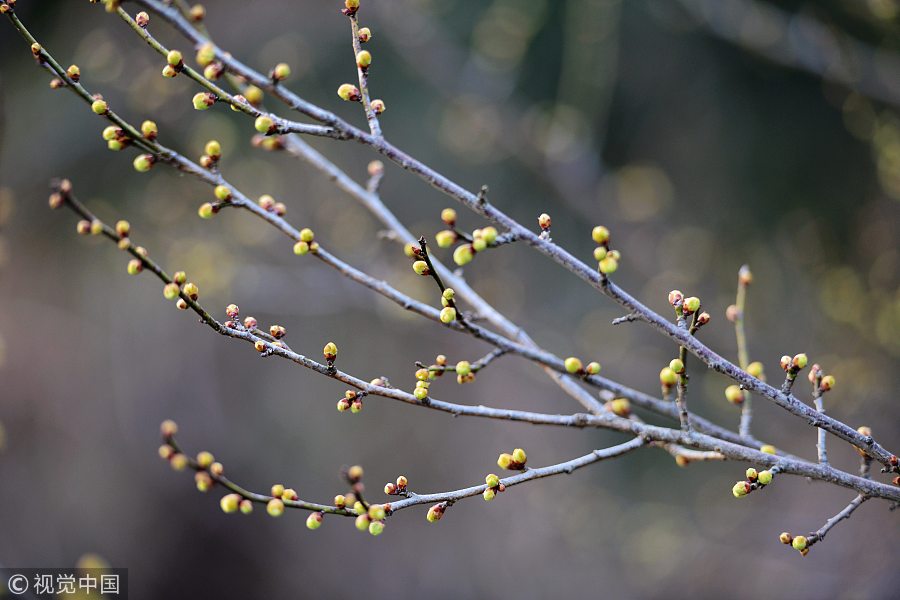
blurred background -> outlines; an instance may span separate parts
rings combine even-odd
[[[153,276],[128,277],[125,256],[105,241],[76,236],[74,215],[47,210],[48,181],[64,175],[101,219],[130,219],[134,238],[171,271],[184,268],[218,315],[232,301],[264,324],[284,324],[292,348],[315,356],[329,339],[341,347],[340,367],[367,379],[383,374],[411,390],[415,360],[479,358],[485,345],[427,323],[346,280],[316,260],[299,260],[274,230],[236,210],[202,222],[195,212],[211,190],[162,166],[142,175],[132,169],[133,151],[109,153],[99,133],[106,124],[66,90],[51,90],[23,40],[4,22],[0,26],[0,500],[0,563],[12,566],[71,566],[88,552],[129,571],[133,597],[383,597],[403,593],[439,598],[597,594],[626,597],[686,596],[880,598],[897,592],[898,521],[885,502],[869,502],[805,558],[778,543],[778,533],[814,531],[853,497],[851,491],[788,477],[740,502],[729,491],[746,464],[695,464],[681,470],[663,451],[645,450],[571,474],[515,488],[489,505],[476,498],[454,506],[437,526],[425,523],[425,507],[397,513],[377,540],[335,517],[314,533],[305,529],[305,514],[227,516],[218,508],[219,493],[199,494],[189,473],[174,473],[157,456],[159,421],[174,418],[187,451],[211,450],[235,480],[260,492],[279,481],[320,502],[346,490],[338,475],[342,465],[363,464],[372,500],[380,499],[383,483],[405,473],[414,491],[429,492],[474,485],[495,468],[497,454],[522,445],[535,465],[556,463],[625,439],[608,431],[572,431],[452,417],[373,398],[356,417],[334,411],[345,386],[216,335],[165,301]],[[592,225],[607,224],[623,257],[615,279],[654,309],[664,312],[670,288],[700,296],[714,320],[701,335],[720,354],[736,359],[733,327],[725,319],[741,263],[753,269],[747,316],[750,353],[777,384],[780,355],[806,352],[839,382],[826,401],[829,413],[853,426],[869,425],[888,448],[900,446],[895,393],[900,380],[899,222],[900,212],[900,1],[549,1],[365,0],[359,20],[373,31],[371,88],[388,105],[381,122],[389,140],[473,190],[488,183],[494,204],[526,224],[550,212],[555,240],[590,262]],[[115,17],[86,2],[18,1],[18,14],[62,64],[79,64],[83,82],[134,123],[153,118],[164,143],[196,159],[208,138],[222,141],[224,174],[253,198],[266,192],[286,203],[292,223],[311,227],[333,253],[425,301],[437,303],[432,283],[414,275],[396,244],[378,238],[379,226],[363,208],[297,159],[251,148],[252,121],[222,107],[199,114],[190,107],[195,87],[187,78],[163,79],[162,60]],[[530,249],[513,245],[478,256],[464,273],[475,288],[552,352],[602,361],[605,375],[647,392],[658,393],[657,374],[676,348],[641,324],[610,326],[620,309]],[[206,23],[222,45],[260,71],[288,61],[292,90],[363,127],[362,111],[336,98],[337,85],[356,80],[347,24],[338,1],[210,2]],[[581,409],[531,363],[505,356],[466,387],[444,378],[432,386],[434,396],[457,402],[566,413]],[[387,165],[382,197],[414,232],[431,236],[440,229],[439,210],[453,202],[392,165]],[[780,448],[814,458],[815,431],[759,399],[753,433]],[[690,407],[735,429],[740,415],[723,397],[726,379],[695,370]],[[350,143],[311,139],[313,145],[361,181],[374,153]],[[156,17],[149,27],[163,42],[194,57],[189,45]],[[831,439],[829,455],[836,466],[856,471],[856,452]],[[484,224],[460,209],[463,229]]]

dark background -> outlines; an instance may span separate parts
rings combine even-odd
[[[134,597],[462,597],[582,595],[878,598],[896,591],[897,519],[884,502],[869,502],[805,558],[777,543],[779,531],[812,532],[854,496],[849,490],[787,477],[739,502],[729,492],[745,464],[695,464],[683,470],[659,450],[645,450],[574,474],[517,487],[488,505],[476,498],[457,504],[438,525],[425,523],[424,508],[398,512],[378,539],[357,532],[350,521],[330,517],[316,533],[305,529],[305,514],[232,516],[218,510],[219,493],[198,494],[188,473],[174,473],[155,456],[161,419],[177,419],[187,450],[211,449],[234,479],[261,492],[277,481],[296,487],[304,498],[325,501],[342,491],[341,465],[364,464],[372,499],[400,472],[422,493],[472,485],[494,470],[497,453],[522,445],[535,465],[556,463],[624,439],[615,433],[551,429],[449,416],[372,398],[359,416],[340,415],[333,406],[345,387],[284,361],[258,359],[251,347],[218,337],[164,300],[153,276],[128,277],[125,257],[108,243],[75,236],[73,214],[47,211],[48,182],[54,175],[71,177],[77,192],[103,219],[129,218],[136,239],[169,269],[186,269],[211,310],[235,302],[261,322],[286,325],[291,347],[314,356],[329,338],[339,343],[341,367],[366,379],[382,374],[411,389],[415,360],[478,358],[485,345],[418,320],[313,260],[300,260],[271,228],[234,210],[200,222],[195,208],[211,197],[207,187],[163,167],[141,175],[130,167],[134,152],[108,153],[99,132],[106,125],[69,92],[52,90],[21,39],[6,22],[0,24],[0,418],[0,563],[12,566],[70,566],[88,552],[129,570]],[[528,224],[543,211],[553,214],[555,240],[590,261],[592,225],[608,224],[623,255],[616,280],[657,311],[673,286],[701,297],[714,319],[701,335],[714,349],[735,359],[733,328],[724,318],[742,262],[754,269],[747,316],[751,355],[777,384],[779,356],[804,351],[839,381],[826,400],[829,413],[853,426],[869,424],[887,448],[900,446],[896,404],[900,326],[897,232],[900,194],[898,2],[696,2],[364,0],[361,22],[373,28],[371,86],[388,105],[381,122],[391,141],[473,190],[487,182],[496,206]],[[19,14],[43,45],[130,120],[155,119],[163,142],[195,158],[211,136],[223,142],[225,175],[252,197],[268,192],[287,203],[292,223],[311,226],[336,255],[431,303],[436,296],[363,209],[303,163],[250,148],[251,121],[222,107],[199,114],[191,109],[192,82],[161,78],[162,60],[116,18],[85,2],[19,1]],[[511,246],[479,256],[465,272],[472,285],[554,353],[601,360],[606,375],[648,392],[658,392],[657,373],[676,349],[642,324],[608,325],[622,311],[526,247]],[[340,103],[333,90],[356,77],[340,2],[229,2],[210,2],[207,23],[220,43],[261,71],[283,60],[293,65],[292,90],[362,126],[360,107]],[[440,379],[434,395],[457,402],[567,413],[579,410],[537,367],[507,356],[466,386]],[[434,234],[447,198],[389,164],[382,197],[415,233]],[[815,431],[759,399],[753,433],[783,449],[814,458]],[[723,399],[724,377],[695,371],[690,408],[736,428],[739,412]],[[878,51],[845,73],[843,47],[796,35],[811,20]],[[373,153],[350,143],[311,141],[360,181]],[[841,468],[856,470],[854,450],[831,439],[830,457]],[[194,53],[158,18],[149,27],[165,43]],[[460,210],[463,227],[480,227],[479,219]],[[719,7],[737,28],[716,27]],[[817,72],[790,66],[799,55]]]

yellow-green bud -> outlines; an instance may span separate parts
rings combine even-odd
[[[215,60],[215,52],[213,44],[209,43],[205,43],[198,49],[195,60],[202,68],[207,66]]]
[[[173,49],[168,52],[166,58],[168,64],[174,67],[181,65],[183,61],[183,57],[181,52]]]
[[[416,387],[413,394],[420,402],[426,399],[428,395],[428,388],[424,387]]]
[[[198,209],[198,214],[201,218],[205,219],[209,219],[213,217],[214,213],[214,208],[212,204],[207,202],[200,205]]]
[[[806,548],[808,544],[808,539],[804,536],[795,536],[792,540],[791,544],[794,549],[798,551],[802,551]]]
[[[457,314],[455,308],[451,307],[444,307],[440,312],[440,319],[442,323],[447,324],[451,323],[456,320]]]
[[[102,134],[102,138],[106,141],[114,140],[121,134],[121,130],[116,126],[108,126],[103,130]]]
[[[370,52],[366,50],[361,50],[356,56],[357,65],[361,68],[365,69],[370,65],[372,60],[372,56]]]
[[[760,484],[765,485],[770,484],[773,479],[773,475],[771,471],[767,470],[764,470],[758,473],[757,478]]]
[[[788,532],[782,532],[779,536],[779,541],[780,539],[781,543],[786,545],[791,543],[793,539],[792,535]]]
[[[195,110],[206,110],[216,103],[216,96],[207,92],[202,92],[194,95],[192,101],[193,106]]]
[[[836,382],[835,377],[831,375],[827,375],[822,378],[820,385],[820,389],[823,391],[827,391],[831,390],[834,386]]]
[[[232,193],[229,187],[225,185],[217,185],[214,189],[214,194],[217,199],[221,201],[226,202],[230,200],[232,196]]]
[[[200,467],[204,468],[208,468],[215,461],[214,457],[210,452],[206,451],[202,451],[198,453],[196,460]]]
[[[739,481],[733,486],[732,493],[736,498],[740,498],[747,495],[750,491],[750,484],[745,481]]]
[[[474,256],[474,251],[471,244],[463,244],[456,248],[453,254],[453,261],[459,266],[463,266],[471,262]]]
[[[253,511],[253,503],[248,499],[243,499],[240,503],[239,508],[241,513],[245,515],[251,514]]]
[[[141,154],[134,159],[133,164],[134,169],[139,172],[145,172],[149,171],[152,167],[154,163],[154,157],[149,154]]]
[[[491,501],[495,498],[496,494],[495,490],[489,487],[483,491],[483,499],[486,501]]]
[[[267,134],[275,131],[275,125],[273,120],[269,117],[265,115],[261,115],[255,119],[255,128],[259,133]]]
[[[485,477],[485,481],[486,485],[490,488],[495,488],[499,486],[500,482],[500,478],[495,474],[490,474]]]
[[[326,360],[334,360],[338,353],[338,349],[335,343],[329,342],[323,347],[323,355]]]
[[[339,86],[337,93],[342,100],[347,101],[358,101],[361,96],[360,92],[357,87],[352,84],[346,83]]]
[[[216,140],[209,140],[205,145],[205,153],[211,157],[218,159],[221,155],[221,147],[220,143]]]
[[[358,38],[361,43],[366,43],[371,39],[372,35],[370,30],[367,26],[358,30]]]
[[[413,262],[413,269],[416,274],[425,276],[430,274],[427,262],[420,260]]]
[[[591,361],[585,368],[585,372],[590,375],[595,375],[599,373],[601,369],[600,363],[595,361]]]
[[[609,275],[613,273],[617,270],[618,266],[618,262],[612,255],[608,255],[600,261],[598,266],[601,273],[605,275]]]
[[[456,233],[450,230],[443,230],[435,234],[435,240],[437,244],[440,248],[449,248],[456,241],[457,237]]]
[[[616,398],[609,402],[609,409],[618,416],[623,417],[628,417],[630,414],[630,403],[628,399],[624,398]]]
[[[77,65],[73,64],[73,65],[69,66],[66,72],[69,78],[76,82],[78,82],[80,78],[80,70]]]
[[[575,357],[567,357],[564,362],[565,370],[569,373],[573,374],[577,373],[582,370],[583,366],[581,360]]]
[[[808,363],[808,358],[806,354],[801,353],[794,356],[791,362],[791,366],[799,370],[805,368]]]
[[[267,512],[270,516],[275,517],[280,517],[284,513],[285,507],[284,502],[280,499],[274,498],[267,503]]]
[[[312,512],[308,517],[306,521],[306,525],[309,530],[315,530],[319,528],[322,524],[324,518],[323,513],[319,512]]]
[[[238,510],[241,499],[242,499],[240,495],[235,493],[236,494],[229,494],[223,497],[220,501],[220,506],[224,513],[232,513]]]
[[[109,111],[108,105],[105,101],[101,100],[94,100],[91,106],[92,111],[96,114],[100,115],[104,115]]]
[[[593,255],[594,259],[599,262],[603,260],[607,257],[608,249],[602,246],[599,246],[594,249]]]
[[[444,512],[444,508],[442,504],[437,504],[430,507],[427,513],[426,517],[427,521],[432,523],[438,521],[442,518]]]
[[[191,282],[187,282],[183,287],[183,291],[187,296],[193,300],[197,300],[199,296],[199,289],[197,285]]]
[[[103,225],[101,221],[95,219],[91,222],[91,226],[90,231],[92,235],[100,235],[103,231]]]
[[[132,275],[136,275],[140,273],[143,269],[143,265],[139,259],[133,259],[128,262],[127,266],[127,270],[128,274]]]
[[[595,243],[601,244],[605,244],[609,241],[610,237],[610,232],[606,227],[602,226],[595,226],[592,231],[592,238]]]
[[[684,372],[684,362],[680,359],[676,358],[669,362],[669,368],[679,374]]]
[[[120,220],[116,222],[115,228],[117,235],[121,238],[127,237],[130,232],[130,223],[125,220]]]
[[[517,448],[513,450],[512,456],[513,460],[517,463],[524,465],[527,460],[527,456],[525,452],[522,448]]]
[[[731,385],[726,388],[725,392],[725,396],[728,401],[733,404],[739,404],[743,403],[744,399],[744,393],[738,385]]]
[[[152,140],[156,139],[158,132],[158,128],[156,123],[149,120],[145,120],[141,126],[141,131],[143,136],[147,139]]]
[[[691,314],[695,312],[700,308],[701,304],[700,299],[696,297],[689,297],[684,299],[682,306],[683,311],[687,314]]]
[[[291,75],[291,71],[290,66],[286,63],[277,63],[272,72],[272,76],[274,80],[279,81],[283,81]]]
[[[107,142],[108,149],[112,151],[119,151],[125,147],[122,141],[115,139]]]
[[[455,223],[457,219],[457,212],[452,208],[444,208],[441,213],[441,220],[447,225],[452,227]]]
[[[308,243],[314,240],[314,231],[308,228],[303,228],[300,232],[300,240]]]
[[[456,364],[455,369],[456,373],[459,375],[465,376],[471,373],[471,364],[467,361],[460,361]]]
[[[758,473],[756,469],[752,467],[748,468],[747,468],[745,473],[746,477],[749,481],[753,481],[757,479],[758,475]]]
[[[764,372],[764,368],[762,363],[758,361],[754,361],[747,366],[747,373],[754,377],[761,378]]]
[[[307,242],[299,241],[294,244],[293,249],[294,254],[299,255],[306,255],[309,251],[309,245]]]
[[[777,454],[777,450],[774,446],[770,444],[767,444],[760,447],[760,452],[773,455]]]
[[[372,504],[369,508],[368,513],[369,517],[375,521],[383,520],[386,516],[385,511],[383,505],[377,504]]]
[[[360,531],[367,531],[369,527],[370,521],[369,516],[364,514],[358,516],[355,520],[355,524],[356,528]]]
[[[497,463],[500,468],[505,469],[509,469],[512,465],[514,461],[512,455],[508,453],[503,453],[499,455]]]
[[[377,536],[383,533],[385,525],[383,521],[373,521],[369,524],[368,529],[369,533],[373,536]]]
[[[661,385],[668,388],[674,386],[677,382],[678,378],[676,372],[669,367],[664,367],[660,372],[659,376]]]

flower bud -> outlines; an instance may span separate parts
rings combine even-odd
[[[767,485],[771,483],[773,479],[773,475],[771,471],[767,470],[764,470],[758,473],[758,482],[762,485]]]
[[[233,493],[235,494],[229,494],[223,497],[220,501],[220,506],[224,513],[232,513],[237,511],[239,507],[240,502],[242,498],[239,494]]]
[[[783,355],[780,360],[780,364],[781,368],[785,371],[789,371],[792,365],[792,358],[787,355]]]
[[[413,394],[417,400],[421,401],[425,400],[428,396],[428,388],[422,387],[416,387]]]
[[[583,366],[581,360],[575,357],[567,357],[564,362],[564,366],[566,371],[571,374],[575,374],[583,370]]]
[[[322,512],[312,512],[308,517],[306,521],[307,528],[311,530],[315,530],[319,528],[323,522],[324,516]]]
[[[819,386],[821,391],[825,392],[831,390],[835,384],[835,380],[834,376],[830,375],[825,375],[822,379]]]
[[[193,22],[200,22],[205,18],[206,14],[206,10],[204,6],[199,4],[190,7],[188,15]]]
[[[792,543],[793,537],[789,532],[783,532],[779,535],[779,539],[781,543],[786,545]]]
[[[183,64],[183,57],[181,52],[173,49],[168,52],[166,57],[167,63],[173,67],[177,67]]]
[[[129,235],[130,231],[130,223],[124,220],[120,220],[116,222],[115,228],[117,235],[121,238],[125,238]]]
[[[208,110],[216,101],[216,97],[214,94],[207,92],[202,92],[194,95],[192,101],[193,106],[195,110]]]
[[[135,21],[137,25],[141,28],[146,28],[149,23],[150,19],[149,14],[141,10],[135,17]]]
[[[369,41],[372,35],[370,30],[367,26],[358,30],[358,38],[361,43],[365,43]]]
[[[442,323],[447,324],[454,322],[457,318],[457,314],[455,308],[451,307],[446,307],[441,310],[440,315],[440,319]]]
[[[214,194],[217,199],[223,202],[230,201],[232,197],[232,193],[229,187],[221,184],[214,187]]]
[[[73,64],[73,65],[69,66],[66,72],[69,78],[74,82],[78,82],[80,78],[80,70],[77,65]]]
[[[608,254],[606,257],[599,262],[598,267],[600,272],[605,275],[609,275],[613,273],[617,270],[618,266],[618,261],[612,256]]]
[[[323,349],[323,354],[324,358],[328,361],[332,361],[336,358],[338,351],[336,344],[332,342],[328,342]]]
[[[610,232],[606,227],[602,226],[595,226],[592,231],[592,238],[595,243],[600,244],[607,244],[610,238]]]
[[[286,79],[291,75],[291,71],[290,66],[286,63],[277,63],[272,72],[272,79],[276,81],[282,81]]]
[[[270,335],[275,338],[279,339],[283,338],[286,334],[286,330],[283,326],[277,325],[271,325],[269,331]]]
[[[369,516],[364,514],[356,517],[355,522],[356,528],[360,531],[367,531],[369,527],[370,521]]]
[[[750,363],[747,367],[747,373],[754,377],[758,378],[762,378],[764,372],[764,368],[762,363],[758,361],[755,361]]]
[[[385,525],[383,521],[373,521],[369,524],[368,529],[369,533],[373,536],[377,536],[383,533]]]
[[[497,488],[500,484],[500,478],[495,474],[490,474],[485,477],[485,482],[488,488]]]
[[[725,396],[728,401],[733,404],[742,404],[744,400],[744,393],[740,386],[736,385],[731,385],[726,388],[725,392]]]
[[[243,499],[239,505],[239,509],[242,514],[247,515],[253,513],[253,504],[251,500],[247,499]]]
[[[347,477],[350,481],[355,483],[361,480],[364,474],[364,469],[358,465],[354,465],[349,468],[347,472]]]
[[[745,481],[738,481],[733,487],[732,492],[735,498],[740,498],[747,495],[752,489],[749,483]]]
[[[108,104],[104,101],[99,99],[92,102],[91,108],[94,113],[98,115],[104,115],[108,113],[109,109]]]
[[[199,217],[204,219],[208,219],[212,218],[215,212],[214,206],[210,202],[205,202],[198,207],[198,213]]]
[[[337,93],[342,100],[347,101],[357,101],[361,98],[361,94],[358,88],[352,84],[348,83],[344,83],[338,87]]]
[[[276,129],[274,121],[269,117],[265,115],[261,115],[256,118],[254,126],[257,131],[264,134],[274,133]]]
[[[162,70],[162,75],[167,78],[172,78],[176,77],[179,71],[174,67],[166,64]]]
[[[699,310],[701,304],[699,298],[695,297],[689,297],[685,298],[682,304],[682,309],[685,314],[692,314],[698,310]]]
[[[616,415],[624,418],[629,416],[631,412],[630,409],[630,403],[628,399],[624,398],[616,398],[609,402],[609,409]]]
[[[739,271],[739,283],[744,286],[747,286],[751,284],[753,280],[753,276],[748,266],[743,264]]]
[[[510,469],[514,462],[512,455],[507,453],[503,453],[499,455],[497,463],[500,468],[505,469]]]
[[[421,260],[413,262],[413,269],[416,274],[424,276],[429,275],[430,271],[426,262]]]
[[[513,460],[517,463],[523,465],[527,462],[527,456],[524,450],[520,448],[518,448],[513,451],[512,456]]]
[[[204,471],[199,471],[195,473],[195,483],[197,490],[204,493],[210,490],[214,483],[212,479],[208,473]]]
[[[176,307],[180,310],[186,310],[190,307],[189,306],[185,300],[181,298],[179,298],[176,302]]]
[[[808,542],[807,538],[804,536],[794,536],[791,542],[792,547],[796,550],[801,551],[807,548]]]
[[[212,158],[217,159],[221,157],[221,144],[216,140],[209,140],[205,145],[204,149],[206,154]]]
[[[585,368],[585,372],[590,375],[595,375],[599,373],[602,367],[599,362],[591,361]]]
[[[202,451],[198,453],[196,460],[199,466],[203,468],[208,468],[215,461],[214,457],[210,452],[206,451]]]
[[[764,445],[760,447],[760,452],[773,455],[777,454],[777,450],[773,445],[769,444]]]
[[[457,234],[450,230],[443,230],[435,234],[435,240],[437,244],[440,248],[449,248],[457,239]]]
[[[467,361],[460,361],[456,364],[455,369],[456,373],[459,375],[465,376],[471,373],[471,364]]]
[[[603,246],[599,246],[594,249],[593,256],[598,263],[606,258],[608,253],[608,249]]]
[[[199,288],[193,282],[189,282],[184,285],[183,291],[187,296],[193,300],[197,300],[199,296]]]
[[[154,156],[150,154],[142,154],[133,159],[133,166],[136,171],[141,172],[145,172],[149,171],[152,167],[154,163]]]
[[[176,453],[171,456],[170,461],[170,465],[172,469],[176,471],[181,471],[188,467],[189,462],[186,456],[180,453]]]
[[[684,297],[682,292],[678,290],[671,290],[668,295],[668,301],[673,307],[677,307],[681,305],[683,301]]]
[[[437,504],[430,507],[427,513],[426,518],[428,522],[434,522],[439,521],[442,517],[445,509],[443,504]]]
[[[175,451],[171,445],[167,444],[162,444],[158,449],[158,453],[160,457],[164,460],[168,460],[174,455]]]
[[[669,367],[664,367],[660,372],[659,376],[661,385],[667,388],[674,386],[677,382],[678,378],[676,373]]]
[[[206,43],[201,45],[197,52],[195,59],[198,65],[202,67],[206,67],[212,63],[215,59],[215,49],[212,43]]]
[[[679,374],[683,373],[685,368],[682,360],[677,358],[672,360],[669,364],[669,368],[673,370],[674,372]]]
[[[284,502],[280,499],[274,498],[268,502],[266,509],[268,514],[273,517],[280,517],[284,513],[285,507]]]
[[[145,120],[141,125],[141,132],[143,136],[147,139],[152,141],[156,139],[158,135],[158,128],[156,123],[149,120]]]
[[[538,223],[540,228],[544,231],[549,230],[551,226],[552,222],[550,215],[546,214],[547,213],[542,213],[538,218]]]
[[[285,488],[282,492],[281,496],[282,500],[289,501],[296,501],[299,497],[297,493],[294,489],[290,488]]]
[[[456,248],[453,254],[453,261],[459,266],[463,266],[471,262],[475,253],[474,249],[471,244],[463,244]]]
[[[164,439],[168,439],[172,437],[177,434],[178,430],[178,426],[176,422],[170,419],[167,419],[162,422],[160,426],[160,434]]]
[[[711,319],[710,313],[703,312],[698,315],[697,320],[697,325],[700,326],[707,324]]]
[[[493,488],[488,487],[482,494],[484,501],[492,501],[496,496],[496,492]]]
[[[365,69],[371,64],[372,58],[370,51],[363,50],[356,54],[356,60],[357,64],[360,68]]]
[[[754,468],[751,467],[746,469],[746,478],[751,482],[756,480],[758,476],[758,471]]]
[[[386,515],[383,505],[377,504],[373,504],[369,506],[368,513],[369,517],[374,521],[378,521],[384,519]]]
[[[801,370],[806,367],[808,363],[808,359],[806,354],[802,353],[795,355],[791,361],[791,366],[797,370]]]

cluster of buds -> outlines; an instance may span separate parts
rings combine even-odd
[[[792,357],[785,355],[780,358],[780,365],[783,370],[790,375],[796,376],[797,373],[807,366],[808,362],[808,358],[806,354],[800,353]]]
[[[524,470],[527,460],[527,456],[525,452],[522,448],[517,448],[511,453],[503,453],[499,455],[497,462],[498,466],[504,469],[511,470]]]
[[[700,312],[701,306],[701,300],[697,297],[687,297],[679,290],[671,290],[668,295],[668,301],[675,310],[676,316],[679,321],[687,317],[694,316],[695,327],[699,328],[709,322],[712,317],[706,312]]]
[[[736,482],[732,489],[734,497],[739,498],[743,497],[755,490],[762,488],[769,484],[773,481],[774,474],[768,470],[758,471],[751,467],[746,470],[746,479],[741,481]]]
[[[302,256],[310,252],[314,253],[318,252],[319,246],[318,242],[315,241],[315,235],[312,229],[308,228],[303,228],[300,232],[298,241],[294,244],[293,249],[294,254]]]
[[[485,479],[486,488],[482,494],[484,501],[491,501],[495,498],[497,493],[504,492],[506,487],[500,480],[500,478],[495,474],[488,474]]]
[[[598,374],[602,368],[599,362],[594,361],[590,362],[585,366],[579,358],[575,357],[567,357],[564,361],[564,367],[567,372],[573,375],[585,376]]]
[[[355,390],[347,390],[342,398],[337,403],[337,410],[340,412],[345,412],[349,410],[352,414],[357,414],[362,410],[363,406],[362,399],[366,394],[365,392],[359,392]]]
[[[190,460],[182,453],[177,451],[173,444],[174,437],[178,430],[177,424],[171,420],[164,420],[160,426],[160,433],[163,439],[163,443],[159,449],[159,455],[162,459],[167,461],[172,469],[180,472],[189,466]]]
[[[619,250],[610,249],[610,233],[607,227],[599,225],[593,228],[592,233],[592,239],[598,245],[595,249],[593,254],[594,258],[598,263],[598,269],[601,274],[606,275],[614,273],[618,267],[618,262],[621,257]]]
[[[449,324],[457,320],[458,315],[455,303],[455,291],[451,288],[446,288],[442,293],[441,297],[442,309],[439,316],[442,323]]]
[[[779,535],[779,539],[784,545],[789,545],[796,550],[803,556],[806,556],[809,552],[809,547],[811,544],[806,536],[794,536],[787,532],[783,532]]]
[[[389,482],[384,485],[384,493],[387,495],[404,495],[407,493],[408,485],[408,480],[405,476],[401,475],[397,477],[396,482]]]
[[[461,360],[453,368],[457,375],[457,383],[462,384],[471,383],[475,381],[477,369],[473,367],[469,361]]]
[[[191,282],[187,282],[185,271],[178,271],[173,276],[171,282],[166,284],[163,289],[163,294],[165,299],[171,301],[176,301],[177,308],[181,310],[186,310],[190,306],[181,295],[183,294],[192,300],[196,301],[199,297],[199,289],[197,285]]]
[[[122,129],[117,126],[111,125],[102,130],[102,137],[107,143],[108,149],[112,151],[118,151],[122,150],[130,145],[131,140]],[[145,123],[153,123],[150,121],[145,121]],[[142,131],[144,126],[142,124]]]
[[[173,78],[184,69],[183,55],[180,51],[173,49],[168,52],[166,58],[167,63],[162,70],[162,75],[167,78]]]
[[[270,498],[267,503],[267,513],[273,517],[279,517],[284,513],[285,507],[285,502],[297,501],[300,497],[295,490],[291,488],[286,488],[282,483],[272,485],[270,492]]]
[[[418,369],[415,374],[416,382],[413,394],[418,401],[424,401],[428,396],[431,381],[435,379],[441,371],[423,367]]]
[[[814,395],[821,395],[822,393],[830,391],[834,386],[836,382],[834,376],[825,374],[818,363],[812,365],[808,374],[808,380],[812,385]]]
[[[221,157],[222,150],[220,142],[216,140],[210,140],[205,144],[204,153],[200,158],[200,165],[207,169],[213,170],[217,165]]]
[[[258,200],[258,205],[267,212],[270,212],[279,216],[283,216],[286,214],[287,208],[285,204],[277,201],[269,194],[262,194]],[[308,250],[308,241],[307,243],[307,252]],[[307,233],[306,237],[310,237]],[[309,241],[313,241],[311,237]]]
[[[668,393],[679,381],[679,377],[684,373],[684,364],[682,360],[676,358],[670,361],[669,365],[661,369],[659,376],[660,383],[664,394]]]

